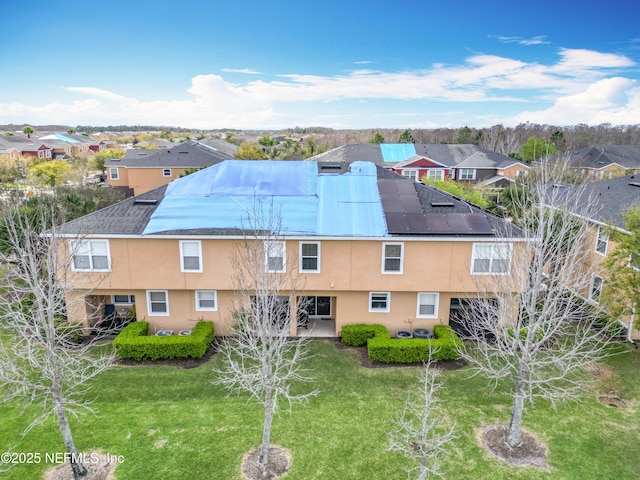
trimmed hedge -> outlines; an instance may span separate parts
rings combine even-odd
[[[387,363],[416,363],[429,360],[431,351],[431,357],[437,360],[452,360],[460,357],[461,341],[449,325],[436,325],[433,330],[434,338],[430,339],[392,339],[387,329],[382,325],[376,325],[355,324],[342,327],[342,342],[348,345],[355,346],[367,345],[369,359],[374,362]]]
[[[113,344],[116,354],[122,359],[147,360],[152,360],[182,358],[200,358],[205,354],[214,337],[214,326],[212,322],[202,321],[196,324],[191,335],[180,336],[176,335],[163,337],[157,336],[148,336],[148,322],[134,322],[126,326],[114,340]]]
[[[383,325],[375,324],[354,324],[343,326],[341,333],[342,341],[345,345],[354,346],[362,346],[366,345],[368,340],[375,337],[386,338],[390,338],[389,332]]]

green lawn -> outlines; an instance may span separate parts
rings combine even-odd
[[[100,450],[111,455],[123,455],[125,460],[116,470],[118,479],[240,479],[239,461],[246,451],[260,444],[262,421],[260,408],[245,397],[226,397],[226,392],[213,385],[211,367],[220,359],[214,358],[208,364],[192,369],[158,366],[118,367],[103,374],[90,393],[97,416],[84,416],[71,422],[80,451]],[[640,351],[629,348],[628,353],[610,359],[607,363],[616,372],[612,378],[601,381],[600,392],[613,391],[630,402],[630,409],[615,409],[603,406],[597,401],[595,392],[583,401],[555,411],[542,401],[525,412],[525,427],[548,445],[550,469],[546,471],[509,467],[487,455],[477,444],[475,430],[484,423],[508,422],[509,398],[484,389],[485,383],[479,378],[469,379],[465,369],[447,372],[440,377],[446,386],[441,391],[447,415],[456,421],[458,438],[453,442],[443,468],[450,479],[616,479],[638,478],[640,454]],[[405,392],[414,385],[419,370],[413,367],[369,369],[360,366],[354,352],[336,348],[332,342],[314,340],[312,362],[319,394],[306,407],[295,406],[292,413],[284,413],[274,421],[272,441],[293,452],[293,465],[286,479],[316,479],[405,479],[404,458],[386,451],[386,432],[391,414],[404,402]],[[62,452],[63,447],[55,421],[34,429],[21,439],[20,432],[30,421],[29,410],[22,412],[17,404],[0,405],[0,452],[15,446],[15,452]],[[0,475],[4,479],[40,478],[47,464],[23,465]]]

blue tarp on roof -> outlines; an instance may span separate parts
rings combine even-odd
[[[391,162],[396,163],[407,159],[415,155],[416,155],[415,145],[411,143],[412,144],[382,144],[380,145],[384,163],[385,162]]]
[[[350,172],[340,175],[318,175],[318,189],[320,200],[318,208],[318,226],[317,231],[319,235],[338,236],[383,236],[387,234],[386,224],[381,201],[377,185],[377,172],[375,164],[368,162],[353,162],[350,166]]]
[[[376,166],[371,162],[354,162],[349,172],[342,175],[318,175],[316,162],[304,161],[244,161],[228,160],[174,181],[168,185],[164,198],[152,216],[142,235],[179,230],[216,229],[243,229],[249,226],[249,217],[262,209],[265,215],[272,209],[280,215],[282,234],[365,236],[386,236],[386,226],[377,187]]]

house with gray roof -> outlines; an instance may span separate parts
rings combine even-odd
[[[221,153],[218,149],[196,141],[190,141],[165,150],[128,149],[123,159],[109,159],[104,163],[107,171],[107,183],[111,186],[131,189],[134,195],[138,195],[155,188],[166,184],[190,171],[196,170],[213,165],[230,158],[227,154]]]
[[[572,151],[567,154],[557,155],[551,158],[551,162],[566,161],[572,170],[582,175],[589,181],[619,177],[636,173],[640,173],[640,145],[596,145],[594,146],[586,147]]]
[[[438,180],[450,179],[460,182],[472,183],[493,188],[502,188],[513,182],[517,176],[525,174],[531,169],[526,164],[475,145],[455,144],[351,144],[342,146],[312,158],[318,161],[331,163],[364,160],[374,162],[388,169],[417,181],[424,178]]]

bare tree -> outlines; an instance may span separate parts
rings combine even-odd
[[[61,286],[70,271],[69,259],[53,225],[48,235],[41,235],[41,227],[55,222],[51,209],[42,206],[34,212],[12,206],[4,212],[3,227],[3,247],[0,254],[0,263],[2,267],[0,306],[0,378],[1,392],[7,400],[19,399],[26,403],[40,404],[42,413],[28,425],[24,433],[51,416],[56,418],[75,479],[85,476],[88,469],[82,464],[69,422],[69,416],[93,411],[86,397],[89,382],[112,364],[111,354],[93,352],[91,343],[77,344],[82,335],[82,327],[65,322],[66,304]]]
[[[493,386],[509,384],[512,404],[506,441],[510,448],[521,445],[524,404],[539,398],[549,399],[553,405],[577,398],[589,383],[584,368],[603,358],[609,338],[593,326],[599,314],[595,301],[599,293],[599,286],[591,282],[591,260],[595,238],[588,221],[597,211],[595,200],[588,197],[583,186],[568,186],[558,182],[564,175],[565,165],[546,165],[529,177],[522,193],[511,200],[518,203],[514,210],[522,213],[516,220],[522,231],[522,242],[511,242],[512,231],[499,232],[504,238],[492,246],[487,243],[485,255],[476,256],[471,270],[476,274],[478,291],[483,293],[482,298],[472,299],[463,316],[463,323],[474,342],[466,342],[462,356],[472,364],[473,370],[493,381]]]
[[[437,393],[441,386],[437,378],[441,372],[432,367],[432,361],[425,364],[420,376],[419,391],[417,395],[408,394],[403,410],[392,418],[393,428],[389,434],[389,450],[399,452],[411,460],[413,465],[406,468],[409,478],[424,480],[432,476],[443,477],[440,467],[440,459],[447,454],[446,444],[455,438],[454,430],[456,425],[449,425],[446,418],[442,416],[439,399]]]
[[[234,334],[221,345],[220,353],[224,360],[224,367],[216,370],[219,377],[215,382],[222,385],[232,392],[246,392],[264,407],[263,433],[258,464],[263,478],[269,478],[269,462],[271,429],[273,417],[281,408],[283,402],[291,408],[294,403],[305,403],[318,392],[294,393],[290,390],[293,384],[310,381],[302,364],[308,356],[307,342],[302,338],[291,339],[291,324],[302,310],[302,301],[296,297],[298,271],[297,262],[286,256],[286,243],[280,231],[279,215],[272,208],[265,208],[259,201],[249,217],[249,228],[231,259],[235,274],[234,283],[237,295],[234,314],[236,323]]]

